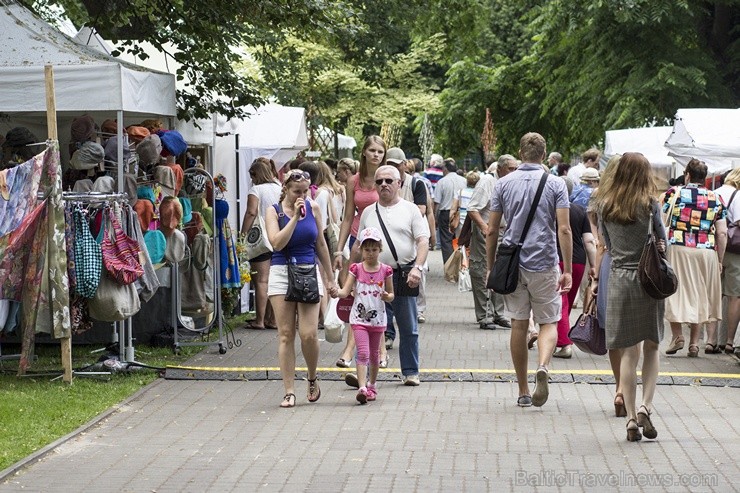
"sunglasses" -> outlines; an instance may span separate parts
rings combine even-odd
[[[309,180],[310,182],[310,175],[308,172],[304,171],[292,170],[287,176],[287,180],[290,181],[296,181]]]
[[[375,180],[375,184],[379,186],[383,184],[384,183],[388,185],[389,185],[395,182],[397,180],[389,178],[384,178],[386,179],[379,179]]]

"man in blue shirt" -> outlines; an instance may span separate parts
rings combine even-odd
[[[521,247],[518,285],[513,293],[504,295],[505,315],[512,319],[510,349],[519,387],[518,405],[523,407],[544,405],[548,398],[548,368],[557,340],[557,323],[561,317],[561,294],[570,290],[572,281],[572,236],[569,220],[569,204],[566,186],[563,180],[548,173],[542,164],[546,154],[546,141],[541,135],[531,132],[521,137],[519,153],[522,163],[517,170],[498,180],[491,198],[487,245],[487,268],[489,273],[495,261],[499,230],[502,216],[508,225],[502,243],[510,245],[518,242],[530,211],[543,173],[547,173],[547,179],[530,228]],[[530,396],[527,375],[528,352],[526,340],[530,314],[540,326],[538,342],[538,368],[536,374],[534,391]],[[563,273],[558,268],[558,239],[563,257]]]

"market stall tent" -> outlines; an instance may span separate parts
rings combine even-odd
[[[740,108],[732,109],[692,108],[692,109],[678,109],[672,131],[665,143],[669,155],[675,158],[678,165],[685,166],[693,157],[704,161],[709,169],[709,173],[717,175],[736,167],[740,166]]]
[[[664,189],[668,187],[668,179],[672,178],[675,161],[669,154],[664,144],[671,133],[672,127],[667,126],[624,129],[606,131],[603,166],[607,160],[616,154],[623,154],[627,152],[638,152],[642,154],[648,159],[659,182],[658,187]]]

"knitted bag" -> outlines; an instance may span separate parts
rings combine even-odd
[[[75,265],[76,285],[75,292],[81,296],[87,298],[92,298],[95,294],[100,281],[102,266],[102,254],[100,246],[92,235],[90,231],[88,222],[81,209],[78,207],[74,209],[75,238],[74,251]]]
[[[118,220],[112,210],[108,207],[108,220],[102,244],[103,263],[110,276],[119,283],[125,285],[132,283],[140,277],[144,271],[139,259],[140,250],[138,242],[124,233]]]

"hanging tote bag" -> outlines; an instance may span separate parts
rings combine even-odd
[[[265,221],[262,215],[258,203],[257,215],[252,225],[246,235],[246,247],[248,259],[253,259],[265,253],[274,251],[266,235]]]
[[[343,321],[337,313],[337,307],[340,299],[335,298],[331,298],[328,303],[326,310],[326,314],[324,318],[324,333],[326,341],[332,343],[341,343],[343,339],[343,334],[345,329],[345,325]],[[338,282],[339,272],[335,272],[335,282]]]
[[[735,254],[740,254],[740,228],[737,223],[739,218],[733,217],[731,222],[728,214],[727,225],[727,236],[726,251]],[[738,190],[734,190],[726,207],[728,212]]]
[[[75,242],[74,246],[76,285],[75,292],[85,298],[92,298],[95,294],[101,279],[102,261],[102,254],[100,246],[90,232],[88,221],[80,207],[76,207],[73,213],[75,228]]]
[[[605,337],[605,331],[599,327],[596,309],[596,297],[592,297],[589,303],[574,325],[570,330],[568,336],[573,343],[582,351],[586,353],[598,355],[603,355],[607,353]]]
[[[462,247],[458,250],[460,250],[462,254],[459,273],[458,278],[458,292],[468,292],[472,290],[472,283],[471,281],[468,263],[466,251],[466,247]]]
[[[458,282],[462,263],[463,259],[462,258],[461,248],[457,248],[452,254],[445,263],[443,269],[444,277],[447,282],[454,283]]]
[[[139,311],[141,306],[140,299],[135,286],[133,283],[123,285],[114,280],[105,272],[101,277],[100,283],[94,297],[89,300],[88,306],[90,317],[100,321],[112,322],[124,320],[134,315]]]
[[[132,283],[142,276],[144,270],[139,259],[140,251],[138,242],[124,233],[118,220],[111,208],[107,208],[107,221],[105,233],[101,247],[103,255],[103,262],[108,273],[120,284],[127,285]]]
[[[654,212],[651,211],[647,238],[640,259],[637,271],[639,280],[646,293],[652,298],[659,300],[665,299],[675,293],[678,288],[678,279],[670,264],[667,260],[664,253],[659,252],[653,232],[653,224]]]

